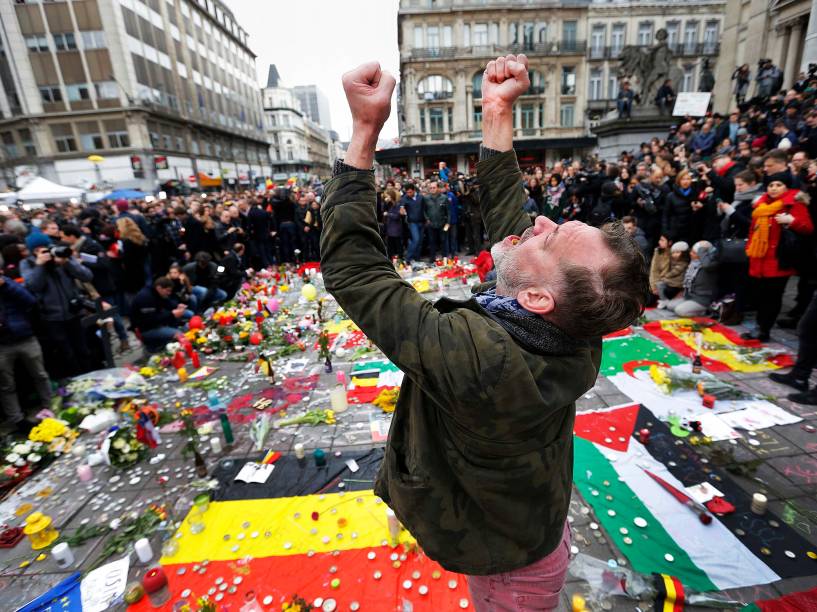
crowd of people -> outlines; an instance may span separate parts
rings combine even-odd
[[[619,219],[640,246],[648,265],[654,305],[680,316],[715,315],[726,325],[740,324],[747,312],[756,311],[756,327],[745,336],[769,341],[775,324],[791,328],[800,322],[801,360],[785,381],[801,391],[799,400],[816,401],[807,381],[815,360],[817,266],[814,236],[817,213],[817,78],[801,77],[792,89],[745,100],[745,90],[736,88],[738,106],[727,116],[716,114],[681,121],[663,138],[656,137],[610,163],[591,158],[529,168],[522,173],[527,200],[519,204],[532,217],[543,215],[559,223],[574,219],[598,226]],[[110,323],[122,351],[130,347],[129,327],[149,351],[158,350],[171,340],[187,319],[232,297],[252,269],[319,259],[321,183],[312,186],[239,193],[219,192],[143,200],[51,205],[30,211],[13,209],[2,214],[0,297],[0,394],[9,424],[22,429],[28,425],[17,391],[35,396],[40,407],[49,405],[51,383],[100,367],[104,356],[98,321]],[[439,162],[439,169],[420,180],[397,175],[379,184],[377,214],[388,255],[411,262],[483,252],[486,247],[478,181]],[[795,307],[779,319],[784,291],[792,276],[798,276]]]

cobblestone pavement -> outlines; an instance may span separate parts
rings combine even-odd
[[[180,436],[169,434],[152,454],[153,458],[124,473],[109,467],[95,467],[95,481],[87,485],[79,482],[75,472],[80,458],[66,455],[35,476],[0,505],[4,512],[29,502],[53,518],[59,530],[72,530],[80,526],[106,523],[128,511],[141,509],[152,503],[190,494],[194,476],[193,462],[182,458]],[[741,460],[763,459],[756,476],[766,482],[742,480],[740,485],[750,492],[767,490],[772,511],[779,514],[788,498],[807,509],[817,511],[817,436],[797,424],[766,429],[762,445],[738,444],[734,455]],[[368,449],[380,445],[372,442],[370,420],[388,421],[390,417],[371,405],[352,406],[332,425],[291,427],[271,433],[265,447],[288,454],[296,442],[308,449],[320,448],[330,452]],[[12,549],[0,549],[0,610],[13,610],[60,581],[70,571],[59,568],[50,556],[38,562],[25,542]],[[574,488],[570,512],[575,544],[581,552],[606,561],[612,559],[626,565],[626,560],[600,527],[592,530],[589,524],[597,522],[592,510]],[[789,390],[768,380],[767,374],[729,374],[722,375],[748,390],[773,397],[778,404],[817,427],[817,409],[796,404],[784,399]],[[217,376],[225,376],[225,385],[221,392],[225,398],[270,388],[266,380],[244,363],[220,361]],[[812,576],[730,591],[728,595],[747,602],[813,587],[817,582],[817,563]],[[601,376],[593,389],[578,401],[578,412],[626,403],[630,400]],[[211,468],[223,458],[241,459],[258,457],[249,440],[247,424],[235,424],[236,442],[233,448],[216,458],[205,443],[205,458]],[[310,361],[305,373],[320,374],[319,386],[304,400],[308,407],[328,407],[328,390],[334,382],[334,374],[326,374],[317,360]],[[103,549],[102,540],[96,539],[73,549],[79,568],[88,567]],[[151,399],[163,402],[175,401],[178,385],[170,375],[163,375]],[[791,526],[817,547],[817,525],[806,516],[791,516]],[[588,585],[570,574],[563,596],[563,609],[570,609],[569,602],[573,593],[589,594]],[[797,341],[793,333],[775,329],[773,338],[796,353]],[[604,610],[636,610],[638,603],[618,598],[604,604]],[[455,284],[446,290],[451,298],[465,297],[469,288]],[[131,579],[143,575],[146,566],[132,563]],[[182,400],[193,405],[204,396],[189,392]],[[334,361],[335,369],[350,372],[351,362]],[[138,349],[118,358],[125,362],[140,358]],[[666,313],[651,311],[647,318],[655,319]],[[159,485],[159,476],[169,477],[166,485]]]

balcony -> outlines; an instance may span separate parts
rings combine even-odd
[[[418,93],[417,95],[418,99],[422,101],[436,101],[450,99],[453,97],[453,91],[438,91],[434,92],[426,91],[428,92]]]
[[[578,55],[585,54],[587,46],[586,41],[572,40],[564,40],[543,43],[529,44],[513,44],[504,46],[496,44],[476,45],[465,47],[414,48],[408,52],[407,59],[414,60],[446,60],[458,58],[489,58],[510,53],[524,53],[531,56]]]
[[[675,56],[686,57],[709,56],[717,56],[719,53],[720,42],[702,42],[690,43],[680,42],[671,44],[669,46]]]
[[[587,57],[591,60],[616,59],[619,57],[623,48],[622,46],[589,46],[587,52]]]

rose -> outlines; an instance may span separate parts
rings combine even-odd
[[[28,455],[27,460],[30,463],[35,463],[39,462],[42,458],[40,454],[32,453]]]
[[[115,440],[114,440],[112,444],[113,449],[121,450],[125,449],[127,443],[123,439],[119,438]]]
[[[17,454],[21,455],[25,455],[31,452],[32,445],[29,443],[18,443],[12,447],[12,451]]]
[[[20,455],[16,453],[11,453],[5,457],[5,460],[9,463],[14,464],[20,459]]]

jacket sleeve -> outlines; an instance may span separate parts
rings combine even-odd
[[[21,273],[28,289],[35,294],[40,294],[44,292],[47,284],[46,270],[44,266],[37,265],[27,260],[23,260],[20,265]]]
[[[532,225],[530,218],[523,209],[526,198],[522,184],[522,178],[515,152],[511,150],[497,154],[477,163],[477,173],[481,188],[480,198],[481,212],[489,237],[489,244],[493,245],[510,235],[519,235]]]
[[[324,224],[320,242],[321,268],[325,286],[344,311],[395,365],[427,392],[447,400],[440,403],[450,405],[468,389],[490,387],[492,379],[502,372],[507,350],[501,339],[502,331],[477,313],[464,309],[442,314],[398,275],[388,257],[378,228],[374,177],[370,172],[351,170],[328,181],[321,209]]]
[[[89,282],[93,280],[93,273],[83,265],[75,260],[69,259],[65,265],[65,269],[69,276],[84,282]]]
[[[30,308],[36,303],[36,299],[29,290],[10,279],[7,276],[4,283],[0,287],[0,295],[7,299],[23,310]]]
[[[802,235],[809,235],[813,233],[814,228],[810,214],[806,206],[799,202],[795,202],[791,208],[791,213],[795,220],[791,223],[790,228],[795,232]]]

